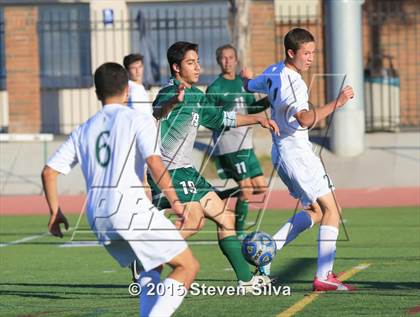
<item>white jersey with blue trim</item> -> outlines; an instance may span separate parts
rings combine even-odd
[[[308,99],[308,90],[306,85],[299,73],[285,66],[284,62],[269,66],[262,74],[248,82],[248,90],[252,92],[257,92],[267,94],[270,102],[272,119],[278,124],[280,131],[279,136],[273,134],[273,142],[280,147],[287,146],[302,147],[311,146],[308,135],[308,129],[301,127],[299,123],[294,116],[298,112],[302,110],[309,110]]]

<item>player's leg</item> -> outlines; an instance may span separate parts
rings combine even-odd
[[[251,180],[252,185],[253,189],[253,194],[256,195],[263,194],[267,192],[267,184],[265,179],[263,175],[259,175],[261,176],[252,177]]]
[[[240,241],[236,238],[236,233],[234,229],[235,221],[235,215],[232,211],[227,209],[225,204],[214,192],[210,192],[199,201],[203,207],[206,216],[216,222],[218,229],[219,246],[223,253],[227,258],[235,272],[236,276],[239,281],[249,282],[252,278],[252,274],[247,263],[242,254]]]
[[[253,189],[253,193],[254,195],[263,194],[267,191],[267,184],[263,174],[263,171],[253,149],[249,149],[249,154],[247,160],[247,166],[248,174],[251,179],[251,181]]]
[[[277,250],[281,250],[284,246],[290,243],[297,238],[300,233],[311,227],[315,224],[320,222],[322,218],[322,212],[320,207],[317,203],[313,203],[304,209],[296,213],[288,219],[286,223],[273,235],[273,238],[276,242]]]
[[[317,201],[324,214],[319,230],[318,243],[318,261],[316,277],[313,284],[314,290],[321,291],[336,291],[340,290],[345,291],[354,290],[354,287],[343,283],[337,279],[333,272],[333,268],[336,252],[336,242],[338,237],[341,212],[341,209],[333,193],[333,191],[318,198]]]
[[[319,291],[350,291],[356,289],[352,286],[341,282],[333,272],[333,268],[336,252],[336,243],[339,232],[339,226],[341,213],[341,209],[334,196],[334,191],[321,197],[317,200],[324,214],[319,230],[318,243],[318,266],[316,276],[313,285],[314,290]]]
[[[164,287],[163,295],[159,296],[155,304],[150,311],[148,316],[152,317],[163,316],[171,316],[181,304],[191,284],[194,280],[199,270],[199,264],[188,247],[187,249],[167,262],[173,269],[167,278],[162,282]]]
[[[144,268],[145,272],[140,275],[140,282],[144,288],[140,299],[141,311],[144,311],[146,316],[170,316],[180,304],[186,292],[185,286],[188,288],[198,271],[199,266],[196,260],[193,256],[186,243],[171,221],[164,216],[163,212],[152,207],[142,212],[140,217],[133,217],[131,228],[147,228],[147,230],[126,230],[118,232],[130,247],[131,252],[141,263]],[[162,282],[164,286],[165,292],[161,297],[158,292],[158,298],[147,292],[152,287],[155,292],[160,279],[160,273],[158,267],[166,263],[170,264],[173,270],[167,279]],[[112,250],[115,255],[119,255],[129,253],[117,245]]]
[[[149,316],[151,310],[155,305],[158,299],[158,294],[153,290],[156,290],[157,286],[161,281],[160,275],[163,268],[162,265],[148,271],[143,271],[139,272],[139,277],[137,281],[142,291],[139,298],[140,300],[140,316]],[[139,263],[139,261],[134,261],[134,263]]]
[[[236,215],[235,223],[235,227],[237,234],[239,238],[243,238],[244,232],[245,223],[247,216],[249,208],[249,202],[252,198],[253,190],[252,183],[250,178],[246,178],[238,181],[240,189],[240,193],[235,206],[235,217]]]
[[[184,204],[185,208],[183,218],[181,221],[175,221],[175,225],[180,231],[181,236],[185,239],[190,237],[195,234],[203,228],[205,224],[205,220],[204,211],[199,202],[192,201],[188,203]]]
[[[312,157],[306,158],[302,157],[296,158],[295,157],[289,158],[285,155],[284,159],[280,159],[276,162],[277,170],[279,176],[287,187],[291,195],[295,198],[299,199],[299,201],[305,208],[291,216],[283,226],[272,236],[276,241],[277,249],[280,250],[286,245],[293,241],[300,233],[316,224],[320,222],[322,218],[322,210],[315,200],[313,192],[314,185],[313,183],[319,181],[313,176],[314,171],[311,167]],[[312,151],[307,154],[311,155]],[[322,181],[322,176],[320,176]]]

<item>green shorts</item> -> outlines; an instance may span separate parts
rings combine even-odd
[[[233,178],[236,182],[247,178],[252,178],[263,175],[263,173],[257,158],[253,150],[251,149],[246,149],[236,152],[222,155],[215,157],[216,166],[218,174],[221,179]]]
[[[187,203],[193,201],[199,201],[208,193],[214,191],[213,187],[202,177],[196,169],[192,167],[181,168],[168,171],[171,176],[173,185],[178,197],[182,203]],[[169,208],[170,206],[168,201],[151,177],[148,177],[148,182],[151,188],[152,194],[152,199],[153,203],[157,208],[162,209]]]

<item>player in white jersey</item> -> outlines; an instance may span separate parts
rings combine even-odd
[[[129,80],[128,85],[129,85],[127,105],[134,110],[148,114],[152,116],[153,109],[147,92],[143,84],[144,66],[142,54],[133,54],[135,53],[124,56],[123,64],[128,74]],[[140,273],[142,269],[139,263],[136,260],[129,266],[132,274],[133,282],[137,282],[140,278]],[[147,166],[145,166],[144,175],[144,188],[147,196],[151,201],[151,190],[147,180]]]
[[[250,71],[244,70],[242,74],[245,88],[251,92],[267,93],[271,106],[272,119],[276,121],[280,129],[280,136],[273,135],[272,161],[277,170],[280,177],[287,186],[291,195],[299,200],[304,207],[302,211],[296,214],[273,236],[276,241],[279,250],[297,237],[299,233],[312,226],[316,223],[320,223],[318,246],[318,267],[313,286],[314,290],[319,291],[352,290],[351,286],[343,284],[332,271],[335,256],[341,210],[334,195],[334,189],[328,176],[319,158],[314,154],[308,135],[308,129],[314,126],[316,122],[325,118],[337,108],[344,106],[348,100],[354,96],[353,89],[349,85],[343,89],[337,99],[323,106],[313,109],[309,109],[307,87],[301,76],[301,72],[308,70],[313,61],[315,49],[315,40],[311,33],[303,29],[295,28],[286,35],[284,40],[286,59],[269,67],[260,75],[252,80]]]
[[[94,78],[97,96],[104,106],[101,110],[71,133],[68,139],[59,148],[49,160],[42,173],[43,186],[51,214],[48,227],[53,236],[63,237],[59,224],[63,223],[68,229],[68,223],[59,206],[57,191],[57,178],[59,174],[67,174],[79,162],[86,182],[87,195],[86,212],[89,224],[99,241],[121,266],[128,266],[134,259],[138,259],[147,272],[166,263],[174,269],[163,282],[166,292],[157,298],[142,298],[142,312],[148,307],[147,316],[170,316],[182,302],[188,288],[198,271],[198,263],[175,227],[159,210],[155,208],[145,194],[143,187],[144,163],[146,162],[153,177],[160,180],[159,183],[169,200],[175,213],[182,216],[183,209],[173,188],[171,180],[160,158],[160,151],[151,135],[157,135],[156,125],[151,116],[137,112],[123,105],[128,93],[128,74],[121,65],[114,63],[105,63],[96,70]]]
[[[147,92],[143,84],[143,77],[144,71],[143,56],[140,54],[129,54],[124,57],[123,62],[124,66],[128,73],[129,77],[129,87],[128,106],[136,110],[146,112],[152,114],[152,103],[151,103]]]

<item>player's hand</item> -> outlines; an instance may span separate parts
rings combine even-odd
[[[241,70],[240,74],[243,79],[248,79],[248,80],[252,79],[253,75],[252,71],[248,70],[250,69],[245,68]]]
[[[183,102],[185,94],[185,86],[182,84],[181,83],[178,87],[177,94],[177,101],[179,102]]]
[[[50,217],[48,225],[48,229],[50,233],[54,236],[62,238],[63,237],[63,233],[61,231],[60,224],[63,223],[67,232],[69,225],[69,224],[66,218],[59,208],[57,212],[53,214],[50,215]]]
[[[185,220],[185,208],[183,204],[181,202],[177,201],[173,203],[171,207],[171,212],[178,216],[175,222],[175,225],[177,229],[181,229],[183,227]]]
[[[176,202],[172,203],[171,208],[175,214],[179,216],[179,217],[183,217],[184,213],[184,209],[185,209],[184,205],[179,201],[174,201]]]
[[[273,120],[265,118],[259,118],[259,124],[264,128],[270,129],[272,131],[278,136],[280,135],[280,131],[278,126],[276,122]]]
[[[348,85],[344,87],[339,96],[337,100],[337,103],[338,107],[341,107],[345,105],[348,101],[354,97],[354,92],[352,87]]]

